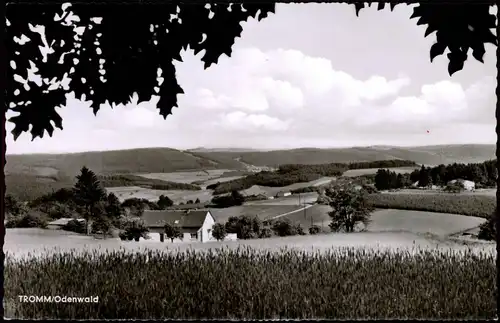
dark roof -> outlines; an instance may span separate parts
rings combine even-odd
[[[162,227],[168,223],[173,225],[175,224],[181,227],[199,228],[202,226],[207,214],[210,210],[199,210],[186,212],[184,211],[180,211],[166,210],[156,211],[146,210],[141,217],[145,223],[149,227]]]

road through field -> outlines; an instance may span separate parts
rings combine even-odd
[[[286,216],[292,214],[299,212],[303,212],[304,210],[309,208],[313,206],[314,205],[306,205],[305,207],[289,212],[275,216],[270,218],[272,220]]]

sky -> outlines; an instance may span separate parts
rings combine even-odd
[[[325,148],[382,145],[404,146],[479,143],[494,144],[496,139],[494,128],[496,60],[494,46],[487,46],[483,64],[470,57],[462,70],[449,77],[446,53],[430,63],[429,50],[435,39],[435,33],[424,39],[425,26],[417,26],[415,19],[409,20],[414,5],[399,4],[392,13],[389,9],[377,12],[376,7],[366,8],[356,18],[354,6],[345,4],[311,4],[277,4],[276,13],[259,22],[253,19],[243,23],[242,37],[236,40],[231,58],[223,55],[218,64],[204,70],[200,58],[203,52],[196,56],[189,50],[182,53],[183,62],[175,62],[178,80],[185,93],[178,96],[179,107],[165,121],[158,113],[156,107],[157,97],[152,97],[151,101],[138,103],[135,97],[126,106],[104,107],[94,116],[88,102],[79,101],[70,93],[65,107],[56,109],[63,119],[63,130],[56,129],[52,137],[31,140],[31,134],[25,132],[15,142],[10,132],[14,125],[7,123],[7,154],[71,152],[156,147],[186,149],[198,147],[222,148],[285,149],[303,147]]]

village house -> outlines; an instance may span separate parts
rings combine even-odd
[[[164,210],[158,211],[146,210],[141,217],[145,224],[148,228],[150,235],[159,234],[160,241],[162,242],[166,239],[164,227],[167,223],[171,225],[175,225],[179,227],[184,241],[193,241],[206,242],[214,239],[211,230],[215,222],[214,218],[209,210],[198,210],[194,211],[188,210],[184,211]]]

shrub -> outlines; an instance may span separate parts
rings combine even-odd
[[[181,232],[180,227],[176,225],[166,224],[164,227],[164,231],[167,238],[171,239],[171,242],[173,242],[175,238],[179,238],[179,239],[183,237],[183,235]]]
[[[259,235],[258,237],[262,239],[264,238],[268,238],[272,237],[273,233],[272,229],[268,227],[265,227],[260,230]]]
[[[219,241],[224,240],[224,239],[227,235],[226,229],[224,225],[220,223],[215,223],[212,227],[212,236]]]
[[[174,203],[173,202],[169,197],[164,195],[160,195],[159,199],[156,204],[157,204],[158,208],[159,209],[163,210],[169,207],[173,206]]]
[[[242,194],[236,191],[234,191],[229,195],[217,196],[213,197],[211,201],[214,206],[216,207],[223,208],[227,208],[229,207],[242,205],[244,203],[245,199]]]
[[[244,215],[239,217],[230,217],[225,224],[226,232],[229,233],[233,233],[237,234],[238,239],[249,239],[258,238],[260,230],[262,225],[259,219],[256,217],[253,218],[249,216]]]
[[[100,216],[100,217],[93,221],[92,224],[92,233],[95,234],[102,234],[104,238],[105,236],[111,233],[111,220],[104,216]]]
[[[290,236],[298,234],[297,229],[297,227],[292,224],[290,220],[286,219],[277,219],[272,225],[272,229],[276,235],[281,236]]]
[[[12,218],[5,224],[6,228],[46,228],[47,226],[48,220],[46,215],[40,212],[31,210],[25,215]]]
[[[306,234],[301,225],[302,224],[298,224],[295,226],[295,230],[296,234],[301,235],[306,235]]]
[[[143,239],[147,239],[149,238],[148,231],[149,231],[142,221],[134,220],[130,221],[126,221],[124,225],[124,230],[120,232],[119,237],[123,240],[127,240],[131,241],[132,240],[139,241],[142,236]]]
[[[487,220],[480,226],[480,230],[478,236],[479,239],[486,240],[495,240],[496,238],[496,214],[494,211]]]
[[[320,233],[321,232],[321,228],[319,226],[315,225],[314,225],[309,228],[309,234],[313,235],[316,234]]]
[[[72,219],[74,220],[70,220],[67,224],[62,227],[63,230],[67,231],[76,232],[74,233],[85,234],[86,232],[86,228],[85,221],[80,221],[76,219]]]
[[[226,249],[204,252],[165,252],[149,250],[135,253],[123,251],[60,253],[41,258],[34,256],[23,259],[13,259],[8,254],[5,261],[5,316],[23,319],[35,319],[53,317],[69,320],[84,319],[205,319],[209,318],[228,319],[272,319],[283,316],[289,319],[389,319],[393,318],[490,320],[496,316],[496,260],[494,255],[468,252],[464,254],[424,251],[391,253],[346,249],[320,253],[311,253],[285,249],[279,253],[248,249],[230,250]],[[99,295],[99,303],[27,303],[19,306],[18,295],[53,295],[54,291],[71,295]],[[120,302],[104,295],[119,295]],[[192,283],[196,280],[195,293]]]
[[[459,181],[457,181],[453,183],[448,183],[444,189],[445,192],[458,193],[462,192],[465,188],[463,183]]]

